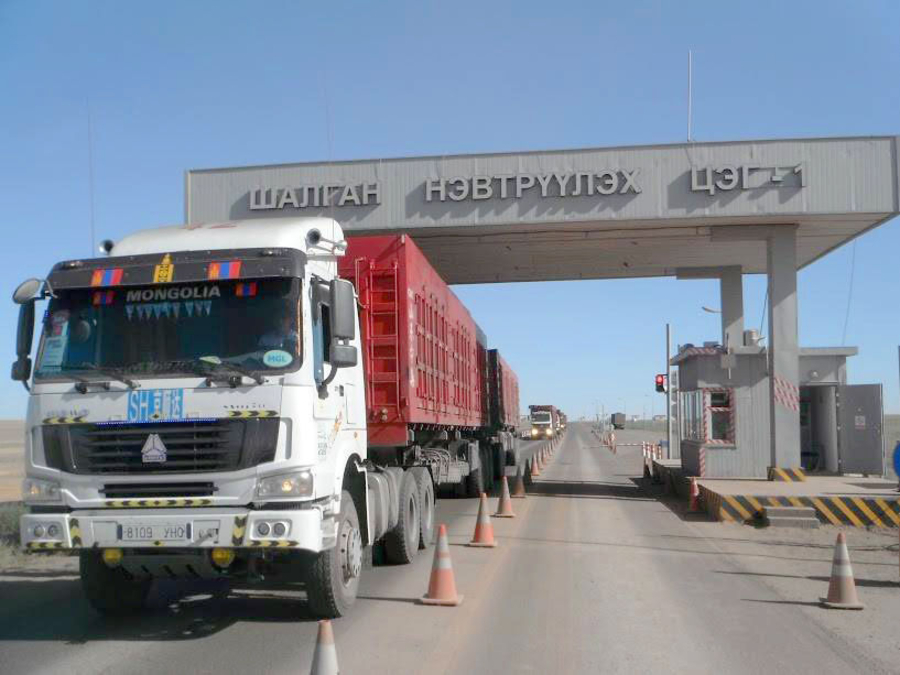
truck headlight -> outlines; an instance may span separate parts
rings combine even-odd
[[[257,485],[257,498],[261,500],[297,497],[311,497],[314,493],[314,481],[312,472],[308,470],[294,472],[267,477],[259,479]]]
[[[532,429],[531,431],[531,435],[535,438],[538,434],[539,433],[537,429]]]
[[[33,478],[26,478],[23,482],[22,487],[23,501],[27,503],[34,502],[43,502],[60,501],[61,497],[59,483],[54,481],[50,481]]]

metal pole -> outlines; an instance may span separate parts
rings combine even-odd
[[[692,143],[692,51],[689,49],[688,70],[688,104],[687,127],[687,141]]]
[[[667,422],[667,445],[666,458],[671,460],[672,434],[671,405],[670,351],[671,353],[670,328],[669,322],[666,326],[666,400]]]

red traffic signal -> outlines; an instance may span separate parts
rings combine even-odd
[[[665,393],[666,391],[666,380],[667,378],[665,374],[657,374],[655,377],[656,392]]]

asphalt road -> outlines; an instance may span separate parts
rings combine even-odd
[[[477,509],[476,500],[450,499],[438,503],[438,520],[448,525],[457,586],[466,599],[459,608],[428,608],[415,604],[427,587],[432,550],[422,553],[411,566],[368,569],[353,615],[334,623],[342,673],[637,672],[750,673],[782,671],[819,674],[879,671],[874,663],[807,618],[796,602],[786,602],[756,577],[728,573],[736,564],[677,512],[640,489],[640,448],[621,448],[617,457],[601,446],[586,426],[572,425],[568,435],[527,499],[513,502],[518,518],[493,521],[498,549],[468,549]],[[91,612],[81,597],[71,568],[0,573],[0,673],[267,673],[308,672],[317,626],[305,613],[300,595],[261,589],[214,595],[215,588],[160,586],[148,615],[129,621],[106,621]],[[618,432],[619,444],[641,439],[640,432]]]

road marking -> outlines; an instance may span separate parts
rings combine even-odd
[[[868,518],[879,527],[884,528],[885,526],[875,513],[870,510],[863,500],[856,498],[851,498],[852,501],[865,515]]]
[[[732,508],[740,514],[743,518],[747,520],[751,519],[751,515],[746,511],[736,498],[730,495],[725,495],[724,498]]]
[[[890,506],[884,499],[877,497],[875,501],[881,509],[883,513],[889,517],[893,521],[895,525],[900,526],[900,519],[894,511]]]
[[[836,497],[831,500],[847,518],[851,522],[858,527],[862,527],[863,525],[859,518],[843,503],[842,498]]]
[[[835,516],[822,500],[817,497],[813,497],[811,500],[814,506],[834,525],[840,525],[841,523],[840,519]]]

